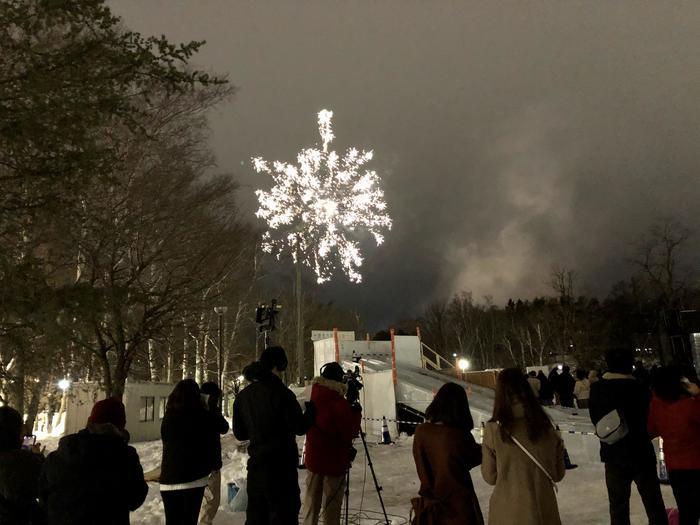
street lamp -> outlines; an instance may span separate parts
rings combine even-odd
[[[464,358],[460,358],[457,363],[459,368],[462,372],[463,375],[470,367],[470,363],[468,359]]]
[[[213,309],[218,316],[219,322],[219,334],[218,357],[218,384],[223,392],[223,318],[229,308],[225,306],[218,306]]]
[[[72,383],[70,379],[69,378],[65,378],[58,381],[58,387],[65,393],[70,387]]]

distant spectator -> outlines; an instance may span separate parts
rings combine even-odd
[[[547,378],[544,373],[540,370],[537,375],[537,377],[540,382],[539,401],[544,406],[550,406],[553,404],[554,396],[554,392],[549,380]]]
[[[426,411],[426,423],[419,425],[416,430],[413,445],[413,455],[421,485],[419,493],[420,497],[411,500],[416,516],[415,525],[482,525],[484,521],[469,470],[481,464],[481,447],[476,443],[471,431],[474,426],[466,393],[462,387],[454,383],[447,383],[441,387]]]
[[[0,525],[41,525],[45,523],[45,517],[37,502],[38,494],[38,483],[43,459],[41,455],[21,448],[23,438],[22,431],[23,425],[22,416],[12,408],[5,406],[0,408]]]
[[[599,380],[598,374],[598,370],[593,369],[588,372],[588,377],[589,385],[593,385],[595,383]]]
[[[222,466],[221,449],[221,443],[220,439],[215,439],[211,450],[212,464],[213,471],[209,474],[209,482],[204,492],[202,506],[200,512],[199,525],[211,525],[215,517],[219,507],[221,498],[221,470]],[[216,383],[212,382],[202,384],[201,393],[207,397],[207,407],[214,424],[216,432],[221,435],[226,434],[229,430],[229,425],[227,420],[223,417],[220,404],[222,396],[222,391]]]
[[[208,411],[197,383],[191,379],[185,379],[176,384],[167,401],[165,414],[161,426],[161,436],[163,445],[160,481],[160,489],[165,513],[166,525],[196,525],[202,504],[204,492],[210,481],[210,475],[217,465],[215,455],[220,449],[220,438],[217,418]]]
[[[554,366],[551,370],[548,376],[548,380],[553,393],[553,403],[558,404],[560,403],[558,391],[558,387],[559,381],[560,376],[558,366]]]
[[[559,399],[559,404],[563,407],[574,407],[574,389],[576,381],[571,374],[569,366],[565,365],[562,369],[562,372],[557,381],[556,389]]]
[[[588,403],[590,395],[590,383],[588,379],[588,375],[584,369],[576,369],[576,382],[574,388],[574,396],[576,400],[578,408],[584,409],[588,408]]]
[[[650,373],[644,366],[642,361],[639,360],[634,363],[633,372],[632,374],[639,382],[642,385],[646,388],[651,388],[651,380]]]
[[[609,501],[611,525],[630,525],[630,508],[629,503],[632,481],[636,485],[643,502],[650,525],[667,525],[668,521],[657,475],[656,464],[656,457],[647,428],[650,394],[633,376],[633,353],[625,349],[611,349],[606,355],[608,370],[601,380],[591,385],[589,404],[590,418],[595,426],[603,417],[616,414],[627,429],[615,443],[608,443],[601,441],[600,448],[601,461],[605,464],[606,483]]]
[[[541,385],[540,381],[537,377],[537,373],[534,371],[530,371],[528,374],[528,382],[533,390],[535,397],[539,399],[540,389],[541,391]]]
[[[679,525],[697,525],[700,521],[700,435],[700,386],[684,379],[680,369],[674,366],[656,369],[652,378],[652,387],[654,394],[651,404],[648,420],[648,430],[652,437],[660,436],[663,440],[666,464],[668,469],[670,481],[679,511]]]
[[[486,425],[482,447],[483,457],[481,470],[484,480],[495,487],[490,500],[489,525],[561,525],[553,482],[561,481],[565,474],[563,442],[548,416],[538,402],[520,370],[512,368],[500,371],[497,381],[493,417]]]
[[[124,404],[115,397],[96,402],[93,407],[85,429],[61,439],[57,450],[49,455],[43,467],[40,483],[40,497],[48,513],[48,525],[129,525],[129,512],[142,506],[148,491],[136,449],[128,445],[129,436],[125,429],[126,419]]]

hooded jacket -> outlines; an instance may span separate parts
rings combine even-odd
[[[90,425],[85,429],[61,439],[57,450],[49,455],[42,470],[39,487],[40,498],[48,513],[48,525],[129,525],[129,513],[142,505],[148,492],[141,465],[136,450],[127,444],[123,433],[110,424],[100,425]]]
[[[347,390],[346,384],[322,377],[316,377],[312,383],[311,400],[316,410],[316,417],[313,425],[307,433],[305,463],[308,470],[316,474],[338,477],[343,475],[350,465],[352,441],[358,434],[360,430],[361,412],[352,410],[350,403],[344,397]]]
[[[250,441],[248,448],[249,457],[248,464],[249,473],[256,470],[271,471],[290,469],[296,474],[296,468],[298,464],[298,452],[295,436],[305,434],[311,424],[310,418],[306,418],[293,392],[285,386],[281,379],[256,362],[244,370],[245,377],[251,383],[236,396],[233,408],[233,434],[240,441]]]
[[[0,452],[0,525],[41,525],[45,523],[45,518],[37,503],[38,493],[38,484],[42,463],[42,457],[26,450],[18,449]]]
[[[591,385],[589,401],[589,410],[591,421],[595,425],[606,415],[616,408],[628,426],[628,434],[618,442],[613,444],[600,443],[600,449],[601,462],[623,465],[634,465],[640,462],[656,462],[656,457],[647,428],[647,419],[651,395],[650,391],[644,387],[631,375],[608,372],[604,374],[602,379]]]

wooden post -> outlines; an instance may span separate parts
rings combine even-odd
[[[396,362],[395,336],[395,331],[392,327],[390,330],[391,342],[392,366],[392,374],[393,384],[397,386],[398,380]]]

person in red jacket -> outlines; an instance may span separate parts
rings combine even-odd
[[[304,525],[317,525],[322,510],[324,525],[339,525],[345,484],[345,476],[352,459],[352,442],[360,430],[361,410],[359,405],[353,406],[344,398],[348,387],[343,383],[344,371],[338,363],[332,362],[321,368],[321,376],[314,379],[312,384],[311,401],[317,410],[314,425],[307,431],[306,444],[305,463],[307,470],[307,487],[304,505]]]
[[[669,478],[679,511],[679,525],[697,525],[700,521],[700,445],[700,387],[684,378],[679,367],[665,367],[655,371],[652,378],[653,397],[648,418],[648,430],[651,437],[660,436],[663,440],[666,464],[669,472]]]

